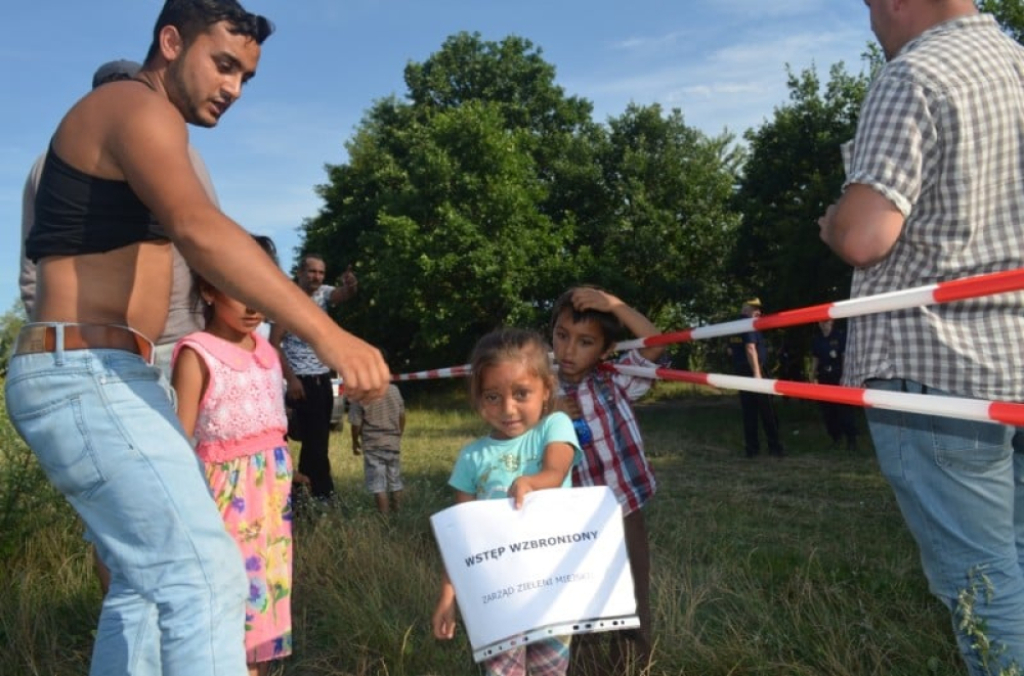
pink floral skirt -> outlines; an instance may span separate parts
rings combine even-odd
[[[283,446],[223,462],[205,464],[206,477],[227,529],[240,547],[249,580],[249,591],[245,617],[247,662],[251,664],[273,660],[290,655],[292,651],[292,634],[290,604],[292,584],[292,515],[291,502],[292,462],[287,447]]]

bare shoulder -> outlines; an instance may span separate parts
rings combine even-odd
[[[156,138],[173,146],[181,146],[181,153],[187,157],[188,134],[182,116],[166,98],[138,81],[122,81],[103,85],[80,99],[65,116],[54,135],[54,149],[61,158],[73,166],[94,176],[116,180],[124,180],[120,157],[123,152],[150,146]]]
[[[141,82],[126,81],[106,85],[97,90],[98,105],[111,122],[106,128],[108,144],[115,148],[120,145],[127,149],[152,145],[156,142],[165,141],[179,147],[182,154],[188,157],[188,131],[185,121],[180,112],[165,96],[154,91]]]

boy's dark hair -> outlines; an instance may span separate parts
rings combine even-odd
[[[248,12],[235,0],[166,0],[153,28],[153,40],[145,58],[147,64],[153,59],[159,50],[159,34],[165,26],[174,26],[181,36],[185,46],[191,44],[194,39],[212,25],[224,21],[228,22],[230,34],[248,36],[261,46],[274,30],[273,24],[263,16]]]
[[[550,331],[553,332],[558,319],[564,310],[568,310],[571,314],[573,324],[585,321],[593,321],[600,327],[603,339],[602,349],[606,349],[625,337],[625,327],[617,317],[610,313],[593,310],[577,311],[572,302],[572,296],[575,290],[581,288],[590,288],[604,291],[601,287],[594,285],[579,285],[566,291],[556,300],[552,309],[550,324]]]
[[[544,411],[549,412],[554,409],[556,391],[554,370],[549,357],[549,348],[543,337],[537,331],[515,328],[502,328],[492,331],[478,340],[470,356],[471,373],[470,382],[470,396],[474,409],[479,409],[482,392],[482,384],[484,372],[488,368],[507,361],[524,361],[547,386],[549,390],[549,396]]]
[[[212,318],[213,314],[212,306],[206,305],[204,302],[201,294],[203,285],[209,285],[206,280],[193,270],[191,274],[192,278],[192,284],[190,292],[191,303],[193,312],[201,311],[205,322],[209,322]],[[275,264],[279,264],[277,255],[276,246],[270,237],[261,235],[251,235],[253,239],[264,251],[271,258]]]

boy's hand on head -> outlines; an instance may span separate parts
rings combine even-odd
[[[609,313],[613,312],[616,305],[622,303],[618,298],[601,290],[587,287],[576,288],[573,294],[572,299],[574,308],[579,312],[590,310]]]

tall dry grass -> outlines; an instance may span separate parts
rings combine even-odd
[[[661,488],[646,512],[652,545],[655,652],[654,675],[893,676],[962,674],[946,612],[927,592],[915,550],[866,442],[857,454],[830,450],[813,403],[780,401],[788,457],[783,461],[744,459],[736,397],[669,386],[637,410]],[[351,455],[348,427],[332,436],[332,458],[341,497],[335,506],[297,520],[294,591],[295,655],[275,667],[275,674],[311,676],[459,676],[477,674],[464,634],[444,644],[430,637],[429,623],[441,567],[428,523],[429,515],[451,504],[445,482],[459,447],[485,431],[459,393],[437,391],[420,397],[412,383],[404,387],[410,406],[402,456],[407,487],[403,511],[383,519],[363,489],[361,461]],[[100,598],[75,518],[45,486],[35,486],[24,504],[2,533],[0,588],[0,676],[85,674]],[[0,425],[5,473],[22,453],[4,421]]]

